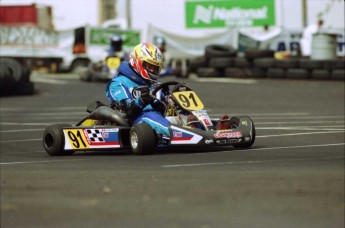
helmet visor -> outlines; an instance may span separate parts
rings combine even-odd
[[[147,62],[145,61],[144,60],[143,65],[144,69],[150,74],[152,74],[156,76],[156,77],[160,74],[161,68],[161,67]]]

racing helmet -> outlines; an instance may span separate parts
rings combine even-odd
[[[162,52],[158,49],[158,47],[150,43],[146,42],[145,43],[141,43],[136,46],[135,47],[130,55],[129,60],[129,62],[134,71],[135,71],[144,79],[149,81],[153,80],[157,80],[162,69],[164,60]]]
[[[123,51],[122,50],[122,48],[123,40],[121,36],[122,35],[116,34],[115,34],[111,36],[110,40],[110,44],[112,51],[117,52]]]
[[[164,37],[160,36],[155,36],[154,39],[154,45],[155,45],[160,49],[162,53],[164,53],[166,49],[166,42]]]

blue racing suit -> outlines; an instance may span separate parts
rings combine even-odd
[[[132,124],[136,124],[142,122],[149,124],[157,133],[163,136],[169,137],[170,135],[168,127],[170,123],[161,113],[153,109],[152,105],[143,105],[137,92],[136,88],[146,86],[152,91],[157,83],[151,83],[143,79],[132,69],[127,61],[122,61],[118,69],[118,72],[113,78],[106,86],[106,95],[111,103],[124,101],[128,109],[131,105],[135,105],[140,108],[140,113],[134,117]]]

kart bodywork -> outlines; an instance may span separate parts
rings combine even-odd
[[[158,134],[146,123],[141,123],[133,125],[128,121],[123,113],[99,102],[94,102],[89,104],[87,110],[89,113],[74,126],[67,124],[57,124],[49,126],[45,129],[43,137],[43,145],[45,150],[48,154],[53,156],[64,155],[70,155],[77,151],[124,149],[131,149],[135,155],[152,154],[159,147],[168,147],[176,145],[185,146],[198,146],[231,145],[237,148],[244,148],[252,146],[255,141],[255,129],[254,124],[250,117],[246,116],[230,117],[223,115],[219,120],[211,119],[204,108],[203,104],[195,92],[190,88],[183,84],[176,82],[167,82],[159,85],[152,93],[153,97],[161,89],[168,91],[164,101],[165,105],[165,117],[172,123],[169,127],[170,137],[168,138]],[[172,90],[169,87],[173,86]]]

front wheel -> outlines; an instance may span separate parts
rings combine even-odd
[[[134,154],[137,155],[146,155],[151,154],[154,152],[156,145],[156,136],[154,131],[148,124],[144,123],[140,123],[133,126],[130,131],[130,142],[131,148]]]
[[[73,151],[68,150],[68,151],[64,150],[65,140],[63,130],[63,128],[70,127],[72,126],[69,124],[55,124],[47,127],[44,132],[43,137],[43,146],[45,150],[49,155],[54,156],[62,156],[71,155],[75,152]]]

